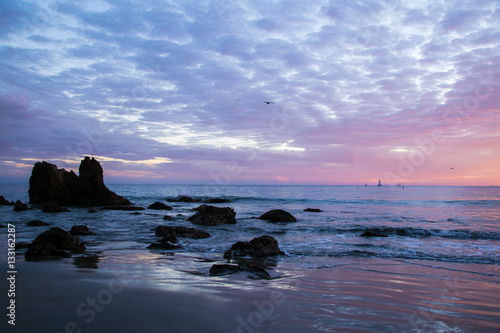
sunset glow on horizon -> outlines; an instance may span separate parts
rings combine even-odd
[[[4,1],[0,6],[0,125],[1,129],[0,182],[27,182],[35,162],[44,160],[76,173],[83,156],[94,156],[102,165],[107,183],[214,184],[332,184],[376,185],[380,178],[384,185],[500,185],[500,2],[492,0],[470,1],[365,1],[361,2],[321,1],[141,1],[97,0],[83,1],[50,0],[44,1]]]

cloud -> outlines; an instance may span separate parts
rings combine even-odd
[[[37,4],[21,0],[2,4],[0,34],[0,104],[2,165],[10,165],[1,177],[14,172],[16,164],[23,169],[15,175],[30,175],[25,160],[42,159],[76,161],[84,155],[101,156],[111,176],[124,181],[136,171],[139,179],[214,182],[214,176],[228,179],[228,166],[236,160],[239,172],[229,173],[230,182],[261,182],[363,183],[386,172],[396,172],[401,156],[409,156],[422,143],[432,139],[436,148],[406,181],[433,183],[435,171],[462,153],[485,162],[466,165],[470,171],[489,168],[500,156],[497,145],[500,78],[499,19],[500,6],[497,1],[484,0],[478,5],[469,2],[391,1],[340,2],[327,0],[311,3],[296,1],[96,1],[75,2],[56,0]],[[491,182],[491,173],[484,171],[479,183]],[[168,163],[139,162],[167,159]],[[276,102],[266,106],[265,100]]]

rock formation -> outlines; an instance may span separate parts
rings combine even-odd
[[[0,205],[9,205],[13,206],[15,204],[14,202],[10,202],[7,200],[2,196],[0,196]]]
[[[174,209],[172,207],[160,202],[156,202],[148,206],[148,209],[161,210],[170,210]]]
[[[209,272],[209,276],[223,276],[232,274],[240,272],[244,272],[251,273],[251,277],[255,279],[272,279],[268,272],[264,269],[260,267],[251,265],[243,265],[221,264],[214,264],[211,268]]]
[[[15,203],[13,211],[24,211],[29,210],[29,209],[28,205],[24,203],[19,200]]]
[[[226,259],[230,259],[234,257],[239,257],[250,256],[254,258],[259,258],[282,254],[284,253],[279,249],[278,242],[272,236],[264,235],[253,239],[249,242],[244,242],[240,241],[232,245],[230,249],[225,252],[224,257]]]
[[[260,216],[259,219],[266,220],[270,222],[296,222],[296,218],[289,213],[283,210],[279,209],[275,209],[267,212]]]
[[[321,209],[313,208],[307,208],[303,210],[305,211],[303,212],[313,212],[318,213],[323,211]]]
[[[226,207],[205,206],[204,208],[202,204],[202,206],[198,207],[198,212],[192,216],[187,219],[195,224],[200,225],[213,226],[227,224],[236,224],[235,214],[236,214],[232,208]]]
[[[70,257],[71,255],[68,251],[75,253],[82,253],[85,251],[85,247],[77,237],[71,235],[63,229],[57,227],[53,227],[48,230],[38,235],[34,241],[29,246],[25,254],[25,258],[29,260],[37,257],[52,256]]]
[[[95,235],[95,233],[91,231],[90,231],[88,227],[84,225],[76,225],[71,228],[70,233],[72,235]]]
[[[103,170],[98,161],[93,158],[85,157],[82,161],[79,168],[79,177],[72,171],[69,172],[63,169],[57,169],[56,165],[45,162],[37,162],[34,166],[29,182],[29,196],[31,204],[44,204],[48,202],[53,202],[65,206],[69,205],[86,206],[104,206],[127,205],[131,204],[128,200],[118,195],[111,191],[104,185],[103,178]]]

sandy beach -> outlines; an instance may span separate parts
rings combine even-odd
[[[110,266],[100,269],[79,268],[71,264],[72,259],[44,262],[19,262],[16,289],[16,327],[2,323],[5,332],[256,332],[498,332],[500,328],[500,316],[498,271],[489,274],[475,273],[474,265],[463,265],[463,270],[449,269],[445,263],[427,262],[413,263],[393,260],[361,259],[335,260],[336,266],[328,268],[290,271],[273,280],[250,280],[243,274],[220,277],[204,276],[203,267],[197,272],[176,272],[181,276],[147,277],[140,278],[140,265]],[[186,280],[185,285],[168,282],[178,278]]]

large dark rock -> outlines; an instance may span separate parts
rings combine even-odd
[[[224,257],[226,259],[230,259],[234,257],[239,257],[250,256],[254,258],[258,258],[267,257],[275,255],[284,254],[279,248],[278,243],[272,236],[264,235],[253,239],[249,242],[244,242],[240,241],[232,245],[230,249],[225,252]]]
[[[197,239],[206,238],[211,237],[209,233],[203,230],[199,229],[180,226],[158,226],[155,230],[155,235],[157,236],[164,237],[168,236],[172,234],[178,237],[183,237]]]
[[[71,228],[70,233],[72,235],[95,235],[95,233],[89,230],[89,228],[85,225],[76,225]]]
[[[29,210],[29,209],[28,205],[24,203],[19,200],[15,203],[13,211],[24,211]]]
[[[0,196],[0,205],[9,205],[13,206],[15,204],[14,202],[10,202],[7,200],[2,196]]]
[[[54,202],[48,202],[43,206],[42,211],[43,212],[55,213],[62,212],[70,212],[70,210],[66,208],[62,207],[58,204]]]
[[[283,210],[279,209],[275,209],[267,212],[260,216],[259,219],[266,220],[270,222],[296,222],[296,218],[289,213]]]
[[[156,202],[148,206],[148,209],[161,210],[170,210],[174,209],[172,207],[160,202]]]
[[[69,172],[63,169],[58,169],[56,165],[45,162],[37,162],[34,166],[30,180],[29,196],[31,204],[44,204],[48,202],[54,202],[60,205],[99,206],[131,205],[130,201],[118,195],[111,191],[104,185],[103,176],[103,170],[98,161],[93,158],[85,157],[82,161],[79,168],[79,177],[72,171]]]
[[[227,224],[236,224],[235,214],[236,214],[232,208],[226,207],[205,206],[205,207],[200,206],[198,212],[192,216],[187,219],[195,224],[200,225],[213,226]]]
[[[37,257],[52,256],[70,257],[72,255],[68,252],[77,253],[82,253],[85,251],[85,247],[78,238],[72,235],[60,228],[56,227],[53,227],[48,230],[38,235],[34,241],[29,246],[25,254],[26,259],[32,259]]]

